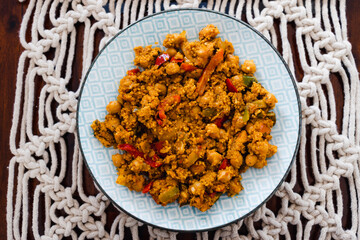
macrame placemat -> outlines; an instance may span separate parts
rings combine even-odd
[[[360,209],[359,205],[360,187],[359,165],[360,141],[360,96],[359,77],[348,40],[345,4],[345,0],[275,0],[210,0],[206,2],[186,0],[171,1],[167,0],[118,0],[30,0],[20,28],[20,42],[25,49],[19,59],[16,93],[10,139],[10,148],[13,155],[9,165],[7,216],[7,239],[28,239],[30,234],[36,239],[48,240],[68,237],[75,239],[124,239],[124,229],[130,227],[133,239],[139,239],[138,227],[144,225],[120,211],[113,222],[106,224],[109,202],[103,194],[89,195],[84,191],[83,174],[83,159],[79,151],[75,129],[76,123],[75,119],[79,89],[70,90],[71,81],[82,81],[94,57],[95,33],[101,31],[105,34],[100,43],[100,49],[122,28],[146,15],[166,9],[181,7],[204,7],[227,13],[238,18],[244,17],[247,22],[261,32],[278,48],[294,74],[301,77],[298,83],[302,107],[302,133],[299,154],[288,178],[274,195],[282,201],[275,213],[265,205],[248,218],[216,231],[214,239],[279,239],[280,235],[290,238],[289,225],[295,225],[297,239],[309,239],[313,228],[320,227],[320,239],[360,239]],[[333,86],[330,80],[331,74],[337,74],[343,86],[344,98],[342,125],[341,132],[336,125],[336,106]],[[82,47],[82,78],[72,77],[75,49]],[[176,239],[177,233],[165,231],[148,226],[151,239]],[[75,140],[73,154],[67,154],[65,136],[72,135]],[[345,228],[342,224],[344,207],[350,210],[351,224]],[[345,179],[348,187],[346,194],[340,187],[340,179]],[[301,73],[295,72],[294,60],[301,62]],[[295,36],[288,36],[288,25],[295,27]],[[239,235],[238,231],[245,224],[248,235]],[[197,233],[197,239],[208,239],[208,233]],[[350,204],[343,204],[343,193],[350,197]],[[77,28],[80,24],[83,30],[83,38],[79,38]],[[303,191],[297,191],[295,185],[301,184]],[[30,192],[28,186],[35,183],[35,189]],[[45,19],[50,19],[51,26],[45,25]],[[293,43],[289,43],[288,37],[296,39]]]

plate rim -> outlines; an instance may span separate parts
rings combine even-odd
[[[278,51],[266,37],[253,27],[247,23],[228,14],[213,10],[204,8],[178,8],[174,9],[164,10],[144,17],[127,26],[121,30],[109,40],[99,52],[92,62],[84,77],[80,87],[80,92],[79,94],[76,112],[76,132],[78,136],[77,139],[84,162],[93,180],[97,187],[109,200],[117,208],[131,217],[147,225],[169,231],[181,232],[185,233],[202,232],[215,230],[229,225],[244,219],[255,212],[271,198],[280,187],[288,175],[295,161],[299,149],[302,129],[301,130],[302,122],[301,105],[299,91],[294,77],[288,65],[282,56]],[[148,222],[133,215],[123,208],[106,193],[93,174],[87,161],[81,144],[79,126],[79,112],[81,99],[84,87],[90,73],[96,61],[107,47],[121,34],[128,29],[144,20],[158,15],[177,11],[193,11],[208,12],[220,15],[229,18],[238,22],[257,34],[260,37],[271,47],[281,60],[289,75],[293,85],[296,95],[299,115],[298,136],[293,155],[289,166],[281,180],[271,193],[260,203],[253,209],[241,217],[227,223],[208,228],[188,230],[167,228]]]

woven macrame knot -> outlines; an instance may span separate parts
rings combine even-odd
[[[43,57],[43,53],[44,49],[43,46],[39,45],[36,45],[30,42],[30,43],[27,44],[27,50],[29,50],[28,56],[29,58],[33,58],[35,60],[41,59]]]
[[[39,59],[38,58],[37,63],[39,67],[38,69],[37,67],[37,74],[39,75],[48,74],[46,75],[51,75],[54,71],[55,67],[53,61],[49,60]]]
[[[87,9],[83,7],[84,6],[80,4],[76,4],[74,10],[76,10],[70,13],[73,14],[78,14],[77,17],[80,22],[85,22],[91,14]]]
[[[103,237],[105,236],[105,232],[104,225],[101,221],[96,221],[95,224],[97,228],[98,233],[98,237],[102,238]]]
[[[284,10],[282,5],[281,5],[276,2],[268,2],[267,7],[262,13],[262,14],[266,15],[270,15],[275,17],[276,18],[280,18],[281,14],[283,14],[283,10]]]
[[[199,4],[200,3],[199,0],[176,0],[177,4],[178,5],[171,5],[170,8],[177,8],[181,7],[182,8],[197,7]]]
[[[286,16],[288,21],[290,22],[295,21],[299,28],[297,29],[299,29],[303,26],[301,20],[305,18],[306,18],[306,12],[305,8],[295,6],[294,4],[289,4],[289,6],[285,7],[285,12],[286,10],[288,14]],[[294,2],[296,1],[291,1]]]
[[[306,83],[300,82],[302,83],[298,83],[298,86],[300,91],[300,95],[304,97],[312,97],[316,95],[317,91],[317,89],[315,83],[311,82]]]
[[[60,17],[59,19],[58,17],[58,21],[61,25],[57,28],[58,33],[65,32],[63,31],[68,32],[69,32],[73,31],[75,22],[74,20],[75,19],[70,17],[64,18]]]
[[[265,16],[263,17],[259,17],[255,19],[254,20],[256,26],[255,28],[259,31],[261,32],[265,30],[269,30],[273,25],[273,18],[270,16]]]
[[[304,19],[300,21],[302,22],[301,23],[302,29],[301,29],[303,34],[307,34],[311,32],[317,32],[321,30],[320,24],[318,20],[314,19]]]
[[[53,188],[54,192],[58,192],[60,190],[61,186],[61,181],[60,181],[58,176],[54,176],[53,181]]]
[[[39,160],[37,161],[38,167],[39,169],[41,174],[45,174],[47,171],[47,166],[44,160]]]
[[[89,215],[89,211],[85,208],[84,207],[81,211],[82,217],[81,215],[82,219],[82,223],[86,223],[88,221]]]
[[[334,51],[334,57],[336,57],[340,59],[346,56],[351,53],[352,46],[351,45],[347,40],[343,40],[345,41],[338,41],[331,44],[332,49],[330,49]]]

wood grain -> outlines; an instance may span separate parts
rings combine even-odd
[[[3,225],[0,229],[0,236],[6,236],[6,228],[4,227],[6,223],[6,198],[8,171],[7,167],[12,155],[9,149],[9,136],[12,117],[13,106],[15,91],[17,65],[20,54],[23,50],[20,44],[18,35],[20,27],[21,20],[28,3],[20,3],[15,0],[0,4],[0,70],[1,74],[0,101],[0,109],[1,117],[0,126],[1,130],[0,141],[0,153],[2,157],[0,171],[0,201],[3,211],[0,211],[0,220]],[[347,9],[348,29],[349,40],[352,44],[352,49],[358,69],[360,69],[360,27],[358,13],[358,9],[360,9],[360,1],[354,0],[349,0],[346,4]],[[341,130],[341,124],[343,104],[343,92],[342,85],[337,75],[333,74],[331,78],[334,88],[336,99],[337,125],[340,132]],[[75,89],[78,87],[78,82],[81,75],[81,68],[74,67],[73,72],[73,77],[70,88]],[[347,194],[347,182],[341,178],[341,188],[344,192],[343,198],[344,202],[344,206],[349,206],[349,195]],[[343,226],[349,227],[351,223],[350,215],[349,213],[350,209],[345,207],[344,209]],[[280,205],[279,200],[273,197],[266,205],[275,211]],[[197,238],[195,233],[179,233],[178,239],[188,240]],[[65,136],[69,151],[68,156],[71,156],[74,138],[70,136]],[[111,222],[116,216],[117,211],[113,207],[109,207],[108,222]],[[145,226],[139,228],[140,234],[140,239],[148,239],[148,234]],[[77,52],[73,66],[79,66],[81,62],[81,52]],[[88,193],[96,193],[95,187],[91,184],[86,184],[85,188]],[[297,73],[297,78],[301,80],[302,74],[299,62],[295,62]],[[84,182],[92,182],[90,175],[85,167],[84,172]],[[294,35],[294,30],[289,26],[289,38],[291,42],[295,42]],[[77,26],[78,34],[77,38],[80,39],[84,36],[81,26]],[[312,239],[316,239],[319,234],[319,229],[313,229]],[[295,237],[297,227],[289,226],[291,233]],[[296,186],[295,190],[301,192],[302,188],[300,183]],[[126,231],[126,239],[129,239],[131,234],[128,228]],[[240,229],[240,233],[246,233],[246,227]],[[33,180],[30,192],[37,183]],[[97,42],[101,37],[100,31],[96,38]],[[31,235],[31,229],[29,228],[29,239],[33,239]],[[67,176],[66,182],[71,182],[70,176]],[[209,240],[214,235],[214,231],[211,231]],[[79,44],[78,49],[83,49]],[[82,41],[78,41],[80,45]],[[295,48],[292,52],[296,52]],[[291,46],[296,46],[296,43]],[[5,237],[0,238],[5,239]]]

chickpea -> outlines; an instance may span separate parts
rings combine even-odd
[[[240,153],[239,151],[234,151],[230,159],[230,163],[233,167],[238,168],[240,168],[243,162],[243,157]]]
[[[247,155],[245,159],[246,165],[251,166],[252,166],[257,162],[258,158],[254,155]]]
[[[170,56],[171,57],[175,56],[177,52],[178,51],[174,48],[171,47],[167,49],[167,52]]]
[[[198,106],[196,106],[192,108],[190,112],[190,115],[194,118],[196,119],[200,117],[199,116],[201,112],[201,108]]]
[[[156,83],[154,87],[155,87],[155,88],[159,93],[161,95],[166,95],[167,89],[167,88],[164,84],[158,83]]]
[[[115,167],[119,167],[125,163],[125,159],[124,161],[123,156],[122,154],[114,154],[116,155],[112,155],[112,160]]]
[[[112,101],[107,105],[106,110],[111,114],[112,114],[120,112],[121,108],[121,106],[119,102],[117,101]]]
[[[256,71],[256,66],[253,60],[245,60],[244,63],[241,68],[243,72],[252,74],[253,73]]]
[[[168,75],[172,75],[178,73],[180,70],[180,68],[178,64],[173,62],[170,62],[166,67],[166,72]]]

